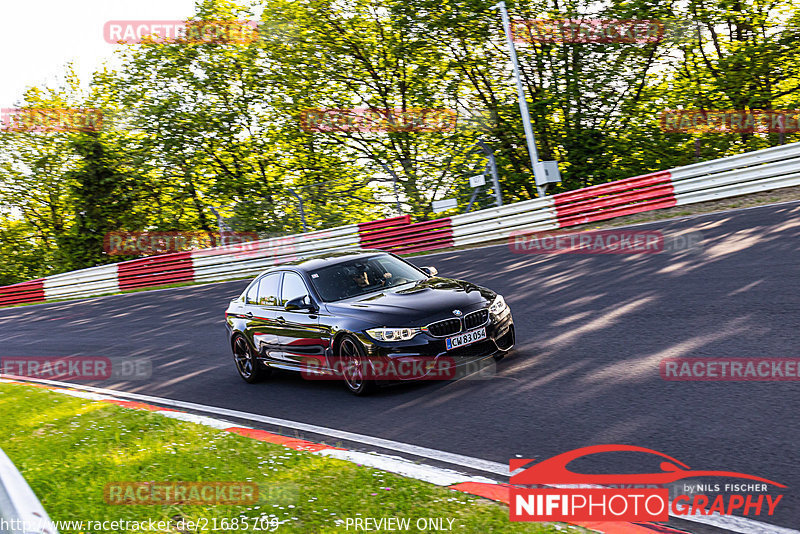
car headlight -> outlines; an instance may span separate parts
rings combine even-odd
[[[504,299],[502,295],[497,295],[492,303],[489,308],[490,313],[494,315],[500,315],[509,309],[509,308]]]
[[[375,329],[365,330],[368,335],[376,340],[389,342],[409,340],[421,332],[418,328],[377,328]]]

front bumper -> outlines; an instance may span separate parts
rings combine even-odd
[[[395,362],[417,361],[421,360],[433,371],[442,367],[438,364],[443,360],[447,361],[448,366],[455,366],[455,375],[460,377],[462,369],[474,369],[475,364],[483,360],[504,354],[511,350],[515,343],[515,331],[511,312],[508,310],[499,316],[490,316],[489,322],[479,328],[486,328],[486,339],[464,346],[449,350],[446,347],[446,337],[436,337],[424,332],[407,341],[399,342],[378,342],[362,332],[358,335],[367,351],[369,360],[388,360]],[[419,376],[417,372],[409,380],[425,379],[429,375]]]

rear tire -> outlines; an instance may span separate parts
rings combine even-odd
[[[237,370],[244,381],[252,384],[260,381],[267,377],[270,373],[270,369],[264,369],[255,356],[254,352],[243,335],[236,335],[233,341],[233,355]]]
[[[366,367],[369,363],[366,357],[366,352],[360,342],[352,336],[346,335],[341,340],[338,345],[337,355],[342,361],[342,372],[345,385],[350,392],[357,396],[363,396],[372,393],[377,387],[376,382],[365,377],[365,371]]]

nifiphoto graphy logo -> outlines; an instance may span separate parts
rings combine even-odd
[[[610,444],[583,447],[543,460],[514,458],[509,463],[511,484],[510,521],[668,521],[670,515],[677,517],[745,514],[751,516],[766,517],[773,516],[784,494],[766,494],[768,487],[776,491],[787,487],[783,484],[756,475],[726,470],[696,470],[676,459],[656,450],[632,445]],[[596,458],[611,453],[623,453],[645,455],[658,462],[659,468],[652,472],[582,473],[571,469],[572,462],[585,458]],[[703,478],[739,479],[744,482],[707,483],[697,484],[696,477]],[[675,485],[679,481],[691,479],[692,483]],[[724,487],[725,493],[715,495]]]

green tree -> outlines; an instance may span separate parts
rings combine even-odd
[[[74,169],[67,172],[65,176],[70,188],[70,204],[74,212],[70,228],[55,239],[68,269],[78,269],[110,262],[114,259],[103,252],[104,238],[108,232],[117,231],[135,224],[134,205],[137,199],[136,194],[137,185],[134,177],[121,170],[118,158],[103,141],[99,133],[94,132],[76,135],[71,139],[69,147],[79,158]]]

